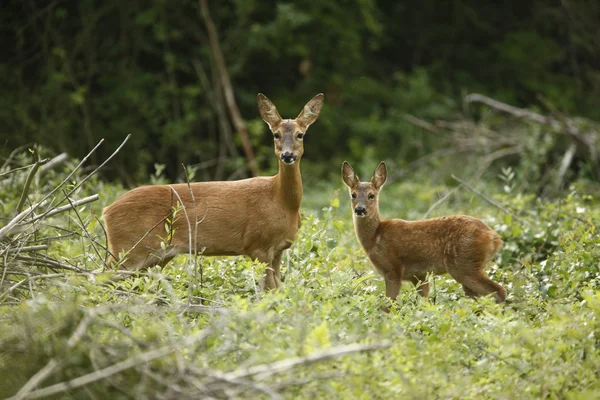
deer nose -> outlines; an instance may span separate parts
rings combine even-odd
[[[293,164],[296,160],[297,158],[298,157],[290,152],[285,152],[281,154],[281,160],[286,164]]]
[[[354,210],[356,215],[359,216],[365,216],[366,214],[366,208],[364,207],[356,207]]]

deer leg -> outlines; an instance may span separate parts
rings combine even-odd
[[[474,298],[477,297],[477,293],[472,290],[467,286],[463,284],[462,286],[466,296]]]
[[[273,272],[274,280],[276,288],[282,287],[281,273],[280,269],[281,265],[281,262],[282,252],[276,252],[271,263],[272,268]]]
[[[458,282],[462,284],[465,289],[465,293],[469,296],[474,297],[485,296],[493,293],[496,303],[503,303],[506,297],[506,291],[501,285],[495,282],[485,275],[481,270],[471,272],[471,274],[466,274],[459,276],[453,276]]]
[[[273,256],[271,252],[262,251],[258,250],[260,251],[255,251],[250,254],[251,258],[267,264],[264,281],[263,281],[261,286],[265,291],[272,290],[277,288],[274,275],[274,270],[272,266]]]
[[[429,292],[429,283],[426,279],[426,277],[422,276],[416,277],[418,276],[413,276],[410,281],[414,284],[416,288],[418,293],[423,297],[427,297]]]
[[[386,296],[390,298],[393,301],[395,301],[399,293],[401,287],[402,279],[402,272],[398,273],[397,271],[392,271],[392,272],[385,274],[384,277],[386,289]]]

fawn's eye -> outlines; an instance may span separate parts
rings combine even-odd
[[[356,193],[352,193],[351,195],[352,199],[356,199],[357,198],[357,194]]]
[[[281,135],[278,133],[274,133],[274,135],[273,135],[276,140],[280,139]]]
[[[368,199],[371,200],[373,200],[375,197],[376,196],[372,193],[368,195]]]
[[[297,137],[298,140],[302,140],[304,135],[303,133],[298,133],[296,137]]]

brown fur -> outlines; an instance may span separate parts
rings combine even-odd
[[[323,95],[319,94],[309,101],[297,118],[292,120],[282,120],[274,106],[264,95],[258,94],[259,113],[279,138],[274,138],[275,153],[279,160],[279,173],[271,177],[258,177],[237,181],[205,182],[181,184],[145,186],[134,189],[124,194],[103,211],[110,251],[115,257],[124,251],[125,257],[119,262],[122,267],[133,270],[144,268],[154,264],[166,265],[175,255],[189,252],[189,237],[188,220],[191,227],[192,236],[197,230],[197,237],[191,241],[198,252],[208,256],[244,255],[268,264],[264,288],[271,289],[280,285],[280,264],[282,252],[292,245],[300,224],[299,210],[302,198],[302,183],[299,164],[303,151],[303,141],[297,137],[298,133],[304,134],[309,126],[316,120],[322,107]],[[165,224],[167,218],[172,220],[173,238],[167,242],[166,250],[160,247],[167,235]],[[294,155],[295,162],[286,164],[282,159],[283,152]],[[179,205],[180,199],[183,206],[173,220],[171,211]],[[195,221],[199,221],[196,230]]]
[[[499,235],[480,220],[469,216],[457,215],[414,221],[395,219],[381,221],[379,212],[378,199],[379,192],[387,178],[387,169],[383,161],[378,167],[370,182],[360,182],[349,163],[344,162],[342,169],[342,177],[349,189],[352,200],[353,218],[357,237],[378,273],[384,277],[386,286],[386,295],[395,300],[399,292],[402,280],[409,280],[418,286],[419,293],[423,296],[428,296],[429,284],[426,280],[428,273],[439,274],[449,273],[455,280],[462,284],[466,294],[472,297],[493,294],[497,303],[505,301],[506,293],[502,286],[488,278],[483,269],[503,245]],[[363,208],[366,212],[364,216],[357,215]]]

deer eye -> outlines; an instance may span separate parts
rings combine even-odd
[[[352,193],[351,195],[352,199],[356,199],[357,198],[357,194],[356,193]]]
[[[373,200],[375,197],[376,196],[372,193],[368,195],[368,199],[371,200]]]
[[[274,135],[273,135],[276,140],[279,140],[281,136],[279,133],[274,133]]]
[[[304,135],[303,133],[298,133],[296,137],[297,137],[298,140],[302,140]]]

